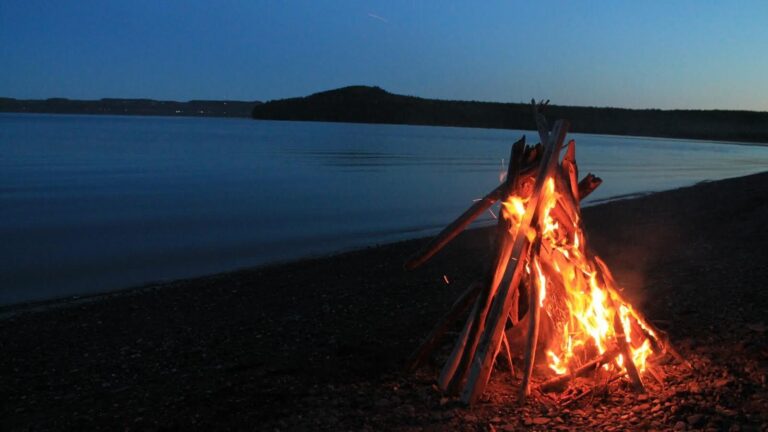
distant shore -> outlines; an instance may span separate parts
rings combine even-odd
[[[768,265],[768,231],[764,226],[768,213],[768,172],[692,186],[583,209],[589,245],[608,262],[632,302],[664,329],[684,356],[694,364],[694,373],[673,364],[665,365],[666,381],[664,387],[649,379],[642,416],[626,410],[627,402],[638,397],[620,386],[607,395],[570,404],[568,413],[540,411],[537,404],[521,408],[515,399],[517,384],[507,373],[494,374],[487,399],[470,411],[442,395],[432,387],[451,340],[432,362],[414,375],[401,372],[404,360],[468,284],[484,270],[489,253],[491,229],[469,230],[419,271],[403,272],[402,264],[426,239],[413,240],[332,256],[172,282],[112,294],[19,307],[0,321],[0,334],[4,355],[0,357],[0,425],[3,430],[160,430],[260,429],[277,430],[452,430],[525,429],[531,421],[559,423],[586,430],[678,429],[679,423],[717,430],[757,430],[768,422],[766,312],[768,300],[764,287]]]
[[[0,113],[73,114],[98,115],[128,115],[151,116],[219,117],[248,117],[259,102],[236,101],[228,100],[195,100],[184,102],[147,99],[131,99],[107,98],[96,100],[78,100],[62,98],[54,98],[38,100],[24,100],[0,97]]]
[[[317,93],[304,97],[268,101],[253,107],[252,118],[270,120],[316,121],[447,126],[526,130],[536,130],[530,104],[440,100],[394,94],[377,87],[351,86]],[[676,138],[721,141],[768,143],[768,112],[717,110],[678,110],[636,109],[548,105],[544,110],[550,119],[568,119],[571,123],[571,132],[632,136]]]
[[[529,105],[522,103],[504,103],[440,100],[393,94],[377,87],[350,86],[301,97],[268,101],[194,100],[185,102],[144,99],[107,98],[96,100],[78,100],[62,98],[28,100],[0,97],[0,113],[16,113],[212,117],[250,118],[268,120],[308,121],[438,126],[501,129],[535,130]],[[607,135],[686,139],[768,145],[768,112],[728,110],[671,110],[568,106],[551,105],[545,109],[550,118],[563,118],[571,121],[571,132]]]

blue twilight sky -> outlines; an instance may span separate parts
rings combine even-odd
[[[302,95],[351,84],[378,85],[392,92],[434,98],[512,101],[547,98],[558,104],[635,107],[752,109],[768,111],[768,1],[476,1],[221,1],[173,0],[77,1],[0,0],[0,95],[21,98],[67,97],[71,98],[140,97],[163,99],[220,99],[265,100]]]

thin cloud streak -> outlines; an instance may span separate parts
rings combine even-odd
[[[384,23],[389,23],[389,21],[385,18],[373,13],[367,13],[368,17],[378,20]]]

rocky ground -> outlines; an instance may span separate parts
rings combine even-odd
[[[516,397],[519,381],[502,368],[496,371],[483,400],[471,409],[437,391],[434,381],[452,340],[414,375],[402,372],[402,363],[462,290],[482,271],[489,255],[490,230],[476,230],[463,235],[426,267],[410,274],[402,270],[402,261],[425,241],[415,240],[326,258],[175,282],[96,297],[6,308],[0,311],[0,430],[466,430],[477,431],[542,430],[704,430],[749,431],[768,430],[768,341],[765,334],[768,327],[768,174],[758,174],[593,207],[584,211],[590,244],[608,263],[632,300],[656,324],[669,332],[671,340],[694,367],[691,371],[672,361],[665,365],[666,378],[663,385],[647,378],[648,394],[635,396],[621,380],[604,387],[584,380],[571,391],[590,389],[590,393],[568,403],[558,395],[538,396],[521,407]]]

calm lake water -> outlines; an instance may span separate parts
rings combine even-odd
[[[525,133],[531,143],[537,140],[533,132],[439,127],[298,122],[280,122],[228,119],[0,114],[0,304],[112,290],[155,281],[199,275],[394,241],[434,233],[497,184],[512,142]],[[577,142],[577,157],[582,175],[591,171],[606,181],[587,201],[641,192],[669,189],[705,180],[738,176],[763,170],[768,166],[768,148],[698,141],[572,134]]]

